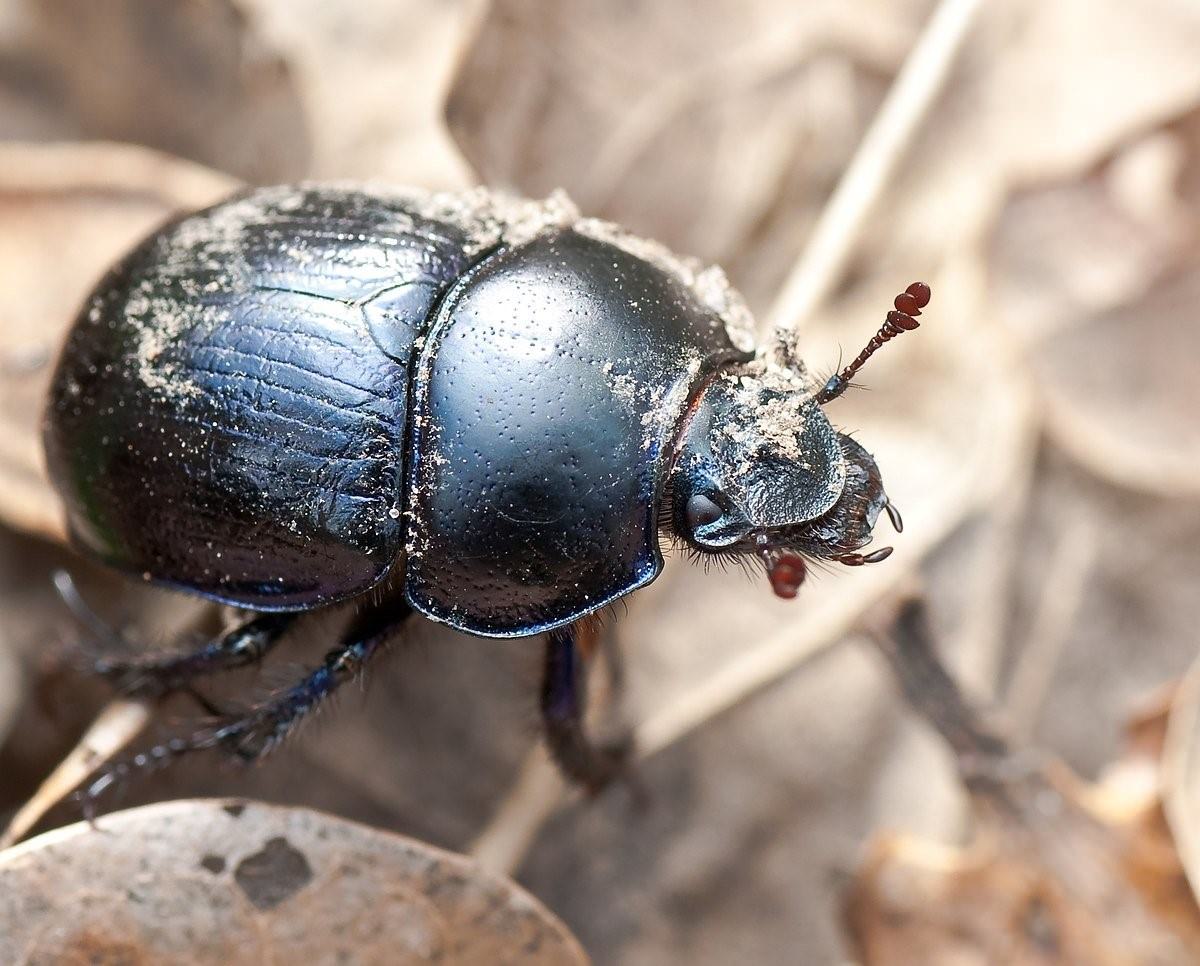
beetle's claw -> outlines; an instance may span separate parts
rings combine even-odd
[[[892,546],[886,546],[865,555],[857,553],[846,553],[831,558],[847,566],[860,566],[880,562],[886,559],[892,554],[893,550]]]
[[[80,809],[84,819],[94,831],[97,827],[97,811],[99,800],[104,794],[115,782],[115,777],[111,771],[105,771],[85,787],[76,791],[72,797]]]
[[[596,746],[594,750],[597,758],[595,773],[584,781],[585,792],[591,797],[596,797],[611,785],[617,783],[625,784],[635,808],[644,809],[649,805],[650,798],[649,793],[637,769],[634,755],[635,745],[631,734],[626,734]]]

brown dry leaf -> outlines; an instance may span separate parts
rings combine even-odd
[[[1189,880],[1195,893],[1200,897],[1200,740],[1200,668],[1198,660],[1184,678],[1175,694],[1170,712],[1163,766],[1163,781],[1166,814]]]
[[[1160,816],[1152,808],[1115,824],[1099,824],[1096,815],[1059,789],[1048,786],[1038,792],[1042,807],[1064,808],[1051,828],[1031,836],[1025,828],[982,822],[975,843],[964,851],[900,835],[883,835],[872,843],[850,900],[846,919],[864,966],[980,964],[1028,964],[1093,966],[1192,963],[1200,940],[1200,920]],[[1050,843],[1085,874],[1100,879],[1082,895],[1043,854]]]
[[[228,194],[238,184],[228,177],[144,148],[96,144],[0,145],[0,518],[18,528],[50,536],[61,536],[58,510],[43,475],[40,430],[46,386],[62,337],[89,288],[109,265],[150,229],[176,211],[200,207]]]
[[[277,962],[333,963],[582,964],[588,959],[564,926],[539,903],[510,882],[483,872],[461,857],[412,840],[309,810],[235,801],[178,801],[105,816],[95,829],[83,823],[54,831],[0,854],[0,962],[13,963],[176,962],[226,964]]]
[[[340,4],[319,0],[239,0],[263,37],[285,57],[311,126],[312,156],[305,177],[379,179],[442,189],[469,186],[472,174],[449,136],[442,118],[444,94],[478,5],[462,0],[363,0]]]
[[[1194,307],[1200,294],[1193,199],[1182,193],[1184,170],[1200,161],[1200,115],[1193,113],[1182,123],[1143,136],[1108,158],[1088,178],[1045,184],[1017,195],[1002,213],[991,245],[996,309],[1028,359],[1041,396],[1048,429],[1057,444],[1090,471],[1115,484],[1159,495],[1200,496],[1200,427],[1192,416],[1200,404],[1193,363],[1200,354],[1200,329],[1194,323]]]
[[[1168,703],[1162,697],[1128,723],[1126,754],[1094,784],[1080,780],[1063,763],[1011,750],[1006,742],[979,728],[978,720],[938,667],[921,669],[930,652],[897,638],[901,677],[911,700],[936,726],[957,754],[960,772],[971,797],[974,828],[970,845],[960,849],[905,835],[882,834],[871,845],[846,901],[846,923],[865,966],[921,962],[933,966],[967,963],[1072,964],[1095,966],[1192,963],[1200,946],[1200,913],[1164,815],[1158,778]]]
[[[587,212],[608,217],[680,250],[724,264],[753,302],[764,302],[788,266],[820,204],[845,163],[920,23],[916,4],[797,4],[771,0],[710,0],[689,6],[685,16],[675,5],[644,5],[635,16],[614,16],[608,4],[533,6],[510,0],[491,3],[458,74],[447,105],[447,119],[456,140],[482,180],[537,195],[564,187]]]
[[[943,258],[986,234],[1010,192],[1023,185],[1048,179],[1080,177],[1123,143],[1200,102],[1200,61],[1193,55],[1200,41],[1200,12],[1185,0],[1158,0],[1133,6],[1118,0],[1061,0],[1055,3],[1021,0],[985,6],[956,73],[908,162],[864,234],[858,257],[862,265],[891,265]],[[1037,253],[1037,240],[1024,238],[1025,252]]]
[[[451,129],[481,178],[536,194],[563,186],[589,211],[616,219],[680,249],[720,262],[758,308],[776,290],[928,11],[928,5],[792,4],[775,0],[710,0],[688,12],[688,30],[674,29],[675,8],[624,18],[612,17],[607,7],[535,9],[510,0],[496,0],[468,53],[446,109]],[[979,236],[1012,186],[1035,177],[1079,173],[1149,123],[1177,114],[1200,99],[1200,15],[1182,0],[1161,0],[1135,8],[1116,0],[1044,3],[1025,1],[985,7],[944,97],[934,108],[910,158],[859,243],[859,266],[903,272],[939,261]],[[493,95],[499,85],[507,92],[502,104]]]
[[[225,170],[251,181],[289,180],[305,174],[309,153],[308,126],[286,62],[269,46],[235,0],[192,0],[186,3],[147,3],[142,0],[111,0],[100,5],[89,0],[15,0],[4,5],[0,46],[0,138],[11,140],[110,140],[142,144]]]

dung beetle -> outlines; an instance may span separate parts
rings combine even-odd
[[[76,547],[114,568],[252,612],[248,620],[193,653],[100,664],[126,691],[147,696],[187,688],[197,676],[258,661],[300,615],[354,600],[356,613],[343,640],[309,676],[270,701],[112,767],[88,789],[93,797],[121,776],[196,749],[221,746],[249,759],[263,753],[364,664],[414,611],[471,634],[502,638],[548,634],[541,703],[551,749],[568,776],[595,790],[617,772],[623,750],[592,745],[581,728],[587,618],[660,574],[664,538],[701,553],[761,560],[777,595],[795,597],[810,557],[855,565],[882,560],[891,548],[862,554],[881,509],[901,528],[872,458],[858,443],[835,431],[823,412],[880,344],[915,325],[930,289],[911,284],[861,355],[822,386],[812,381],[787,339],[755,353],[749,311],[723,275],[605,222],[583,218],[563,194],[536,203],[488,191],[429,193],[307,183],[252,189],[154,231],[99,282],[70,331],[53,379],[45,428],[46,460]]]

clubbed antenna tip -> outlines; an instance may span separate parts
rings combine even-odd
[[[905,331],[910,331],[920,326],[916,318],[930,301],[931,293],[930,287],[923,282],[913,282],[894,301],[894,310],[888,312],[884,323],[858,356],[840,372],[831,377],[816,397],[817,404],[823,405],[841,395],[849,385],[851,380],[873,354],[886,342]]]

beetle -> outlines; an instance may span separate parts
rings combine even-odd
[[[655,579],[663,567],[664,536],[698,553],[760,560],[777,595],[794,598],[812,558],[857,565],[884,560],[891,548],[862,553],[882,510],[902,529],[873,459],[861,445],[835,430],[823,412],[881,343],[911,328],[930,296],[923,282],[909,286],[860,356],[822,385],[812,379],[786,338],[755,352],[749,311],[723,274],[599,220],[583,218],[562,193],[533,202],[482,189],[440,194],[333,183],[253,188],[159,228],[109,271],[90,295],[67,337],[52,380],[44,436],[49,475],[62,498],[71,540],[84,554],[143,579],[240,608],[250,616],[194,653],[99,664],[129,692],[147,695],[185,688],[200,675],[257,662],[302,615],[353,601],[357,612],[344,638],[308,676],[275,698],[190,737],[178,738],[109,769],[87,792],[93,797],[123,774],[217,745],[251,759],[275,746],[302,718],[378,653],[386,636],[416,613],[472,634],[498,638],[546,637],[541,705],[551,749],[567,776],[595,791],[617,773],[625,750],[589,743],[582,728],[582,634],[590,616]]]

